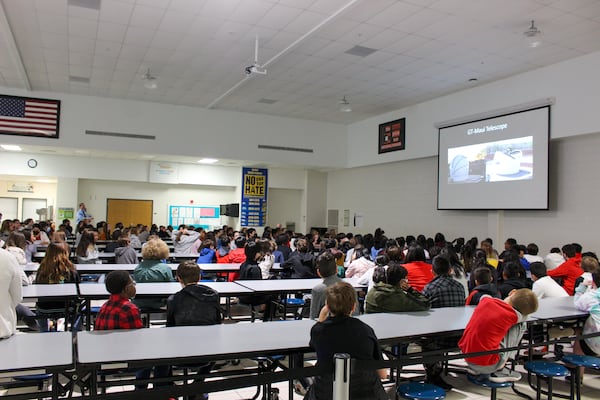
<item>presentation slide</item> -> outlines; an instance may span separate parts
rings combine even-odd
[[[438,209],[548,209],[548,170],[549,138],[549,106],[442,128],[439,131],[438,176]]]

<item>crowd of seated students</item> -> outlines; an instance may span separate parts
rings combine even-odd
[[[555,248],[543,259],[536,244],[521,245],[513,238],[506,239],[502,253],[495,250],[491,239],[456,239],[449,243],[441,232],[429,239],[422,235],[388,238],[381,228],[373,234],[313,233],[303,235],[277,228],[266,228],[260,238],[254,229],[235,230],[228,226],[210,231],[183,226],[175,231],[167,227],[151,228],[154,232],[142,250],[143,260],[133,272],[136,282],[159,282],[172,280],[172,271],[163,262],[169,255],[168,247],[159,237],[170,238],[188,251],[199,250],[197,263],[241,263],[240,274],[231,274],[233,279],[268,279],[275,262],[280,261],[286,278],[323,278],[323,282],[314,288],[310,316],[315,319],[323,308],[328,288],[340,283],[341,277],[357,278],[368,287],[365,303],[365,312],[394,312],[463,305],[481,305],[499,310],[507,315],[507,321],[522,321],[522,315],[532,312],[530,308],[518,308],[513,302],[511,293],[526,293],[525,297],[530,298],[529,289],[535,298],[573,295],[585,299],[578,305],[592,314],[583,332],[600,331],[598,279],[600,268],[595,253],[583,253],[580,245],[573,243],[564,244],[557,254]],[[74,266],[69,260],[69,247],[56,242],[52,239],[36,278],[36,283],[77,282],[79,278]],[[97,229],[84,225],[79,232],[80,238],[76,253],[80,262],[93,262]],[[516,378],[502,370],[504,359],[489,358],[484,365],[471,360],[474,372],[491,375],[496,380]],[[130,234],[139,228],[129,229],[118,223],[114,232],[119,232],[119,248],[123,249],[123,262],[134,263]],[[5,223],[1,226],[9,230],[5,240],[20,259],[24,251],[21,236],[12,234]],[[244,300],[264,312],[266,321],[271,297],[251,296]],[[514,336],[503,326],[499,327],[493,342],[485,345],[494,347],[507,338],[514,340],[522,334],[519,330]],[[576,351],[598,354],[598,339],[586,340],[576,344]],[[439,365],[427,365],[426,369],[429,381],[448,389],[439,376]],[[164,301],[148,304],[136,300],[139,306],[145,308],[165,307]],[[502,301],[518,311],[514,319],[507,306],[492,301]],[[57,305],[40,302],[39,309],[43,311]],[[36,238],[25,229],[26,244]],[[423,343],[428,348],[440,348],[442,343]],[[471,349],[467,339],[463,339],[463,350]],[[65,223],[60,232],[68,232]],[[106,235],[112,235],[105,225]]]

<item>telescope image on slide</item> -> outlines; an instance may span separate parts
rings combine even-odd
[[[462,184],[486,182],[529,180],[533,179],[533,136],[524,137],[452,148],[448,148],[448,184]]]

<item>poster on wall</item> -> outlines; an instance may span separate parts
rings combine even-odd
[[[195,206],[173,205],[169,205],[168,217],[168,224],[176,228],[180,225],[194,226],[195,228],[212,229],[212,227],[218,226],[220,222],[220,209],[216,206]]]
[[[387,122],[379,125],[379,138],[378,153],[380,154],[405,149],[405,117],[394,121]]]
[[[0,95],[0,134],[41,137],[58,139],[59,134],[60,100],[43,99],[4,95]]]
[[[178,172],[178,168],[179,164],[175,163],[163,162],[150,162],[149,178],[149,182],[156,183],[179,183]]]
[[[252,168],[244,167],[242,173],[242,194],[240,216],[240,226],[266,226],[267,202],[268,176],[268,169]]]

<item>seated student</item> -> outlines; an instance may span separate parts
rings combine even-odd
[[[358,279],[358,285],[367,285],[367,293],[373,288],[376,282],[373,279],[375,272],[379,270],[381,272],[380,268],[383,268],[383,275],[385,279],[385,271],[388,267],[388,265],[391,261],[387,254],[383,254],[377,256],[375,260],[375,267],[368,270]],[[396,250],[397,248],[399,252],[399,247],[395,247]]]
[[[540,256],[538,255],[539,251],[539,247],[534,243],[529,243],[526,247],[526,253],[524,257],[530,264],[534,262],[544,262],[544,259]]]
[[[555,280],[547,275],[547,270],[545,264],[542,262],[533,262],[530,266],[531,278],[533,282],[532,290],[539,299],[549,297],[567,297],[569,296],[565,289],[558,284]]]
[[[375,284],[372,290],[368,291],[365,303],[365,309],[366,313],[421,311],[427,310],[431,308],[429,299],[411,286],[408,281],[406,268],[396,262],[390,262],[387,271],[383,272],[385,279]],[[374,273],[374,281],[376,278],[377,273]]]
[[[216,291],[206,286],[198,284],[200,277],[200,268],[194,261],[188,260],[179,264],[176,274],[177,280],[182,286],[182,290],[169,297],[167,301],[167,317],[166,326],[191,326],[220,324],[222,319],[220,306],[219,295]]]
[[[430,282],[434,277],[431,264],[426,263],[426,256],[423,248],[418,245],[414,245],[409,248],[403,265],[408,272],[408,279],[413,287],[418,291],[422,291],[426,284]]]
[[[583,328],[583,334],[600,333],[600,271],[597,270],[592,273],[592,280],[582,282],[577,288],[575,292],[574,304],[577,309],[582,311],[586,311],[591,314],[587,319]],[[600,335],[582,340],[576,340],[573,347],[574,354],[583,354],[596,357],[600,356]],[[582,367],[580,376],[583,377],[583,369]]]
[[[525,269],[525,270],[529,270],[530,264],[530,262],[525,257],[527,250],[526,246],[524,245],[517,245],[516,249],[518,250],[518,254],[519,260],[521,264]]]
[[[218,244],[218,248],[215,254],[217,263],[229,263],[230,241],[231,239],[225,233],[219,237]]]
[[[259,260],[263,257],[260,244],[256,242],[252,241],[246,244],[243,248],[245,253],[246,260],[240,265],[239,280],[258,280],[262,279],[262,273],[260,268],[258,265]],[[240,303],[255,306],[260,306],[260,311],[263,312],[263,321],[268,321],[271,316],[271,302],[272,298],[270,295],[256,294],[239,296]]]
[[[475,282],[475,286],[472,290],[466,300],[465,305],[478,305],[481,298],[485,296],[489,296],[495,298],[500,298],[500,294],[496,285],[493,281],[493,277],[491,272],[488,268],[481,267],[472,272]]]
[[[361,321],[351,316],[356,307],[356,297],[355,290],[349,283],[341,282],[327,288],[326,304],[320,312],[318,321],[311,329],[310,346],[316,351],[317,359],[317,366],[325,368],[328,372],[315,377],[315,381],[303,399],[308,400],[330,400],[333,396],[333,369],[334,361],[333,357],[335,353],[349,353],[352,359],[361,360],[382,360],[382,353],[376,336],[372,328]],[[372,370],[353,371],[350,381],[350,398],[356,400],[381,400],[388,399],[380,379],[385,379],[387,370],[383,369],[378,371]]]
[[[488,379],[494,382],[516,381],[522,378],[520,374],[505,367],[507,360],[515,355],[516,351],[502,352],[482,356],[470,357],[467,353],[472,353],[496,350],[517,346],[520,342],[525,331],[526,327],[524,322],[528,315],[536,311],[538,307],[538,299],[530,289],[513,290],[508,297],[503,300],[485,296],[481,299],[465,329],[459,344],[462,353],[466,354],[465,360],[471,371],[482,379]]]
[[[465,303],[465,293],[464,286],[459,282],[450,276],[451,269],[449,259],[443,256],[436,256],[433,260],[432,267],[435,278],[424,287],[422,292],[429,300],[432,308],[453,307],[463,306]]]
[[[433,280],[427,284],[423,290],[422,294],[428,298],[432,308],[451,307],[462,307],[465,303],[465,290],[463,284],[456,280],[450,276],[451,269],[449,258],[439,255],[434,258],[432,263],[433,271],[435,276]],[[424,364],[426,373],[426,382],[436,385],[447,391],[452,389],[452,385],[448,384],[442,377],[443,365],[441,361]],[[458,339],[449,334],[448,337],[438,339],[428,340],[422,343],[424,350],[429,351],[455,347]]]
[[[121,236],[117,243],[118,247],[114,250],[115,256],[115,264],[138,264],[137,251],[131,246],[129,238],[126,236]]]
[[[589,252],[582,255],[581,267],[583,271],[583,273],[580,278],[576,281],[577,287],[581,282],[588,281],[588,290],[590,290],[591,286],[590,284],[592,280],[592,276],[593,272],[600,270],[600,265],[598,261],[597,256],[593,252]]]
[[[16,333],[17,321],[16,309],[22,300],[22,293],[20,273],[20,268],[15,258],[6,250],[0,248],[0,340],[9,337]]]
[[[487,255],[484,250],[480,249],[476,249],[473,254],[470,266],[472,272],[480,268],[486,268],[491,272],[492,280],[497,286],[498,282],[498,273],[497,269],[488,263]],[[469,279],[468,287],[470,292],[476,286],[475,281],[475,277],[473,273],[471,273]]]
[[[501,298],[506,298],[512,290],[525,288],[529,288],[529,284],[528,282],[522,265],[517,262],[512,261],[503,263],[503,271],[502,269],[503,282],[497,286],[500,293]]]
[[[298,239],[296,243],[296,250],[291,253],[285,262],[280,265],[284,270],[284,272],[291,272],[291,278],[296,279],[302,279],[317,278],[315,267],[315,256],[309,252],[309,242],[305,239]]]
[[[363,247],[356,247],[352,255],[352,260],[349,264],[345,272],[345,277],[349,278],[354,277],[361,278],[368,270],[375,268],[375,264],[371,259],[371,253],[369,248]]]
[[[198,264],[207,264],[215,262],[215,250],[214,243],[211,239],[207,239],[202,242],[199,251],[199,255],[197,261]]]
[[[142,250],[142,255],[143,259],[133,271],[133,277],[137,283],[158,282],[169,282],[173,281],[173,275],[170,267],[161,261],[169,257],[169,249],[165,242],[159,239],[148,241]],[[148,309],[157,309],[163,307],[166,302],[162,299],[137,299],[133,301],[138,307]]]
[[[567,244],[562,247],[562,252],[566,260],[566,261],[561,264],[557,267],[547,272],[548,276],[555,278],[561,278],[563,281],[562,285],[569,295],[573,295],[575,288],[575,282],[584,272],[581,268],[581,254],[577,254],[577,248],[572,244]]]
[[[130,301],[136,294],[135,282],[131,278],[127,271],[119,270],[108,273],[105,279],[105,285],[107,290],[110,294],[109,300],[103,304],[95,320],[94,329],[99,330],[130,329],[138,329],[143,327],[139,310],[136,305]]]
[[[200,268],[194,261],[188,260],[179,264],[176,275],[178,281],[183,289],[168,298],[167,303],[167,318],[166,327],[179,326],[199,326],[220,324],[222,319],[219,294],[212,289],[206,286],[198,284],[200,277]],[[201,374],[208,374],[212,367],[213,363],[208,363],[204,365],[197,365],[194,369]],[[208,399],[208,394],[203,394],[203,399]],[[197,396],[189,396],[189,400],[193,400]],[[198,379],[194,382],[202,382],[203,380]]]
[[[317,274],[324,280],[311,289],[311,301],[309,318],[314,319],[318,318],[320,312],[326,302],[326,294],[327,288],[335,284],[344,281],[337,276],[337,267],[333,253],[325,252],[317,258]]]
[[[546,256],[545,255],[544,262],[548,271],[552,270],[556,268],[560,265],[566,261],[562,253],[560,248],[554,246]]]
[[[99,255],[98,251],[96,247],[96,238],[97,232],[90,230],[84,230],[81,234],[79,242],[76,249],[77,263],[80,264],[93,264],[99,261]]]

